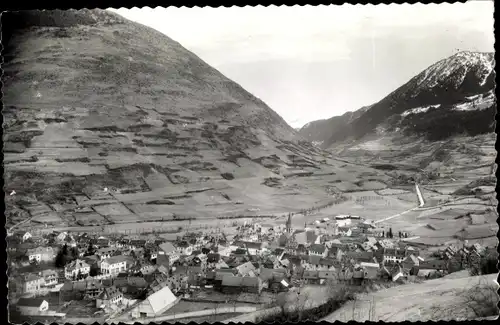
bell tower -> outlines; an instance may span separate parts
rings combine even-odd
[[[286,224],[286,231],[287,233],[291,233],[292,231],[292,225],[291,218],[291,214],[289,214],[288,217]]]

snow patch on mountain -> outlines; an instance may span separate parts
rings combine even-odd
[[[456,105],[453,108],[453,110],[460,111],[466,111],[483,110],[488,108],[492,106],[496,100],[494,92],[490,90],[487,94],[482,94],[472,97],[476,97],[473,100]]]
[[[406,111],[401,114],[402,117],[405,117],[411,114],[415,114],[424,113],[428,111],[429,109],[434,108],[439,108],[440,106],[440,104],[436,104],[438,105],[433,105],[421,107],[417,107]]]

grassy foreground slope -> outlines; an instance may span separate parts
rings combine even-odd
[[[410,321],[448,320],[471,319],[479,317],[474,310],[484,310],[484,308],[475,308],[471,301],[480,301],[486,294],[491,306],[499,302],[495,291],[498,290],[497,277],[496,273],[485,276],[440,278],[426,281],[422,283],[402,285],[360,296],[354,301],[349,302],[323,320],[330,322],[339,321],[343,322],[353,320],[361,322],[370,320],[387,322]],[[475,299],[471,300],[471,294],[479,292],[474,290],[480,286],[484,295]]]
[[[363,168],[332,159],[328,154],[303,141],[290,126],[264,103],[168,37],[152,29],[102,10],[60,11],[56,10],[9,13],[2,15],[4,41],[4,143],[5,191],[16,195],[6,196],[7,227],[27,220],[26,225],[87,226],[192,217],[196,218],[242,215],[265,215],[299,210],[331,203],[333,194],[343,192],[328,185],[336,182],[355,183],[363,173],[384,175],[369,167]]]

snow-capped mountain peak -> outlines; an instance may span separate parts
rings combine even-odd
[[[481,87],[485,84],[487,79],[494,69],[494,54],[492,53],[461,51],[452,56],[437,62],[416,76],[415,80],[419,88],[425,88],[429,89],[445,82],[453,81],[451,85],[457,90],[464,81],[467,74],[472,73],[477,79]]]

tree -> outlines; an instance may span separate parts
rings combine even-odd
[[[398,233],[400,239],[401,237],[402,239],[402,234],[400,230]]]
[[[96,250],[92,243],[93,242],[90,242],[87,249],[87,255],[94,255]]]
[[[97,265],[97,263],[93,263],[90,268],[90,270],[89,275],[93,277],[98,275],[99,273],[99,269]]]
[[[385,231],[382,231],[382,237],[385,238]]]

